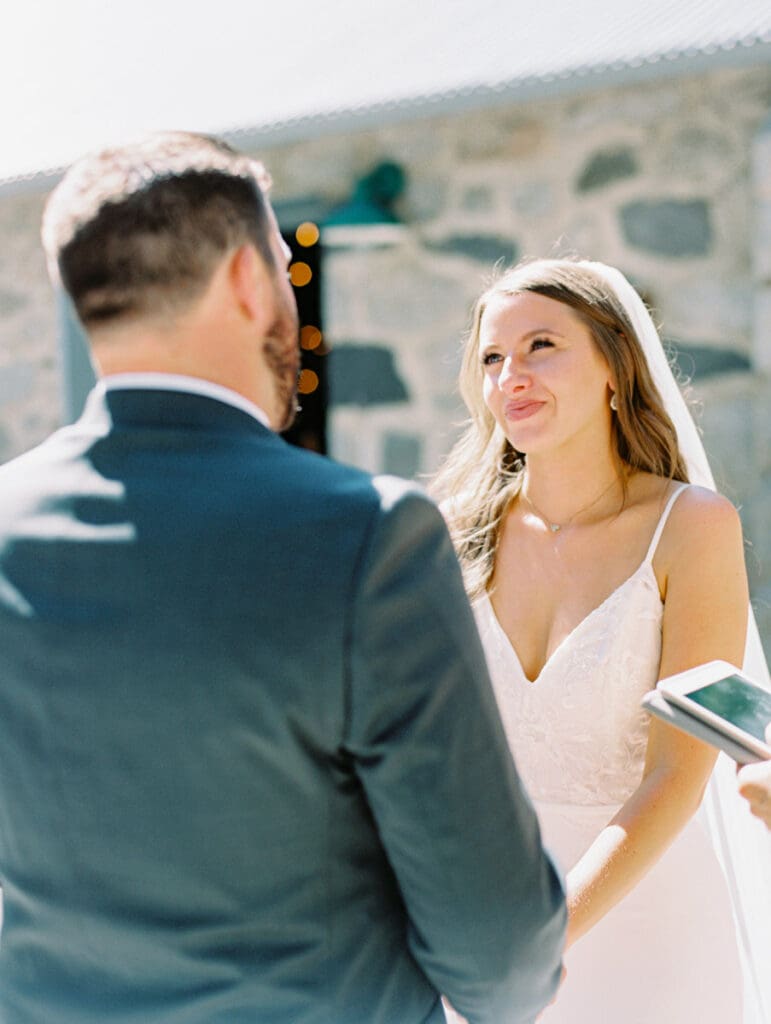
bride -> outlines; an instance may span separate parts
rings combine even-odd
[[[666,362],[655,328],[640,298],[620,273],[600,263],[542,259],[505,272],[477,301],[461,376],[461,392],[473,418],[436,481],[472,598],[507,736],[540,818],[545,841],[566,873],[568,907],[567,976],[543,1024],[588,1024],[597,1020],[630,1024],[727,1024],[764,1019],[752,959],[744,963],[748,988],[744,1019],[741,957],[728,886],[699,809],[715,760],[715,750],[644,714],[639,701],[658,679],[715,658],[742,665],[748,628],[748,594],[739,517],[730,502],[715,493],[701,443]],[[752,672],[767,671],[751,621]],[[746,936],[745,910],[737,899],[739,935]],[[765,921],[769,906],[754,913]]]

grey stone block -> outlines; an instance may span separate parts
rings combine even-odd
[[[394,403],[404,403],[409,401],[409,393],[395,366],[393,352],[385,346],[366,343],[345,342],[336,344],[329,357],[330,376],[329,381],[331,405],[342,405],[367,406]]]
[[[670,359],[674,361],[682,375],[689,380],[698,381],[714,376],[731,372],[748,372],[751,368],[750,359],[742,353],[732,349],[667,340],[666,345]]]
[[[576,188],[579,193],[586,192],[601,188],[616,181],[634,176],[638,171],[638,165],[633,151],[626,147],[597,151],[584,166],[576,182]]]
[[[516,262],[519,252],[519,248],[515,241],[498,236],[482,234],[454,234],[440,241],[427,243],[427,247],[433,251],[440,253],[460,256],[487,264],[493,264],[501,260],[508,265]]]
[[[623,235],[630,246],[652,254],[675,258],[707,256],[711,251],[713,238],[710,216],[710,209],[706,201],[699,199],[686,200],[666,199],[662,200],[640,200],[626,204],[621,210],[620,216]]]

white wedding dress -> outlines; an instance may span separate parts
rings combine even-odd
[[[546,845],[566,873],[638,786],[643,770],[649,716],[640,708],[641,697],[657,683],[661,649],[662,603],[651,563],[666,519],[684,484],[671,495],[642,565],[560,643],[535,681],[530,682],[486,595],[476,603],[475,612],[503,722],[520,774],[535,803]],[[636,888],[566,954],[567,976],[554,1003],[539,1020],[545,1024],[738,1024],[742,1019],[742,979],[729,894],[700,814],[695,817]]]

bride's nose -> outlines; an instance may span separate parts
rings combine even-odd
[[[508,356],[504,361],[498,379],[498,385],[501,390],[507,394],[511,394],[526,388],[530,386],[531,382],[530,374],[526,370],[521,361],[514,356]]]

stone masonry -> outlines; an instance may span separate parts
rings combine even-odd
[[[382,160],[396,161],[405,170],[408,184],[395,209],[406,230],[391,244],[373,244],[364,231],[339,245],[323,234],[323,330],[329,350],[331,454],[368,469],[424,478],[435,470],[454,439],[464,415],[455,388],[461,342],[472,303],[496,264],[507,264],[519,258],[572,252],[618,265],[646,296],[690,386],[720,486],[740,508],[748,540],[747,561],[760,630],[771,647],[771,210],[771,67],[709,72],[571,94],[323,137],[261,151],[275,181],[274,198],[278,207],[329,210],[349,197],[355,182]],[[39,440],[57,423],[60,412],[55,306],[36,239],[43,195],[0,191],[0,458],[7,458]]]
[[[39,227],[45,195],[26,192],[21,194],[0,195],[0,460],[4,460],[28,448],[54,429],[61,421],[60,379],[57,354],[55,298],[48,281],[39,238]]]

